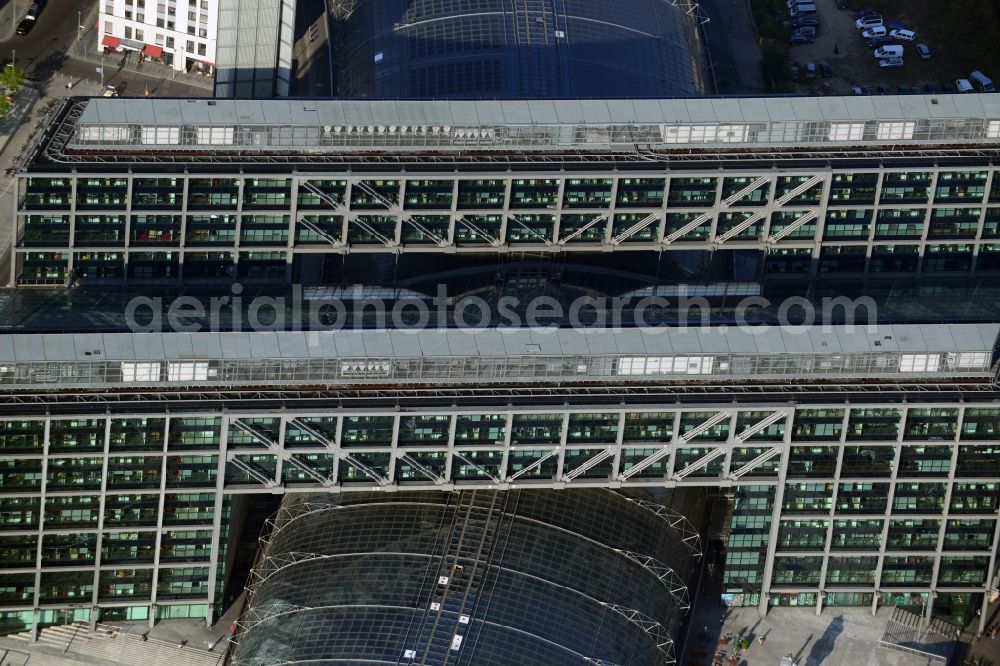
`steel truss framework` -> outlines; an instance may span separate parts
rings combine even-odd
[[[354,552],[332,555],[293,551],[268,554],[268,544],[282,530],[295,528],[296,523],[304,518],[320,512],[362,508],[366,504],[332,505],[307,501],[283,502],[276,515],[266,521],[264,533],[260,540],[263,556],[252,570],[248,594],[247,612],[236,623],[238,630],[232,641],[238,645],[243,637],[264,623],[313,609],[293,604],[284,604],[278,607],[257,599],[261,586],[274,576],[300,564],[362,555],[422,557],[432,561],[438,558],[433,554],[397,553],[382,551],[375,553]],[[677,609],[686,612],[690,607],[687,585],[675,571],[652,556],[618,550],[576,534],[599,548],[611,550],[636,564],[661,582]],[[700,558],[702,554],[700,537],[686,517],[667,507],[617,492],[623,498],[652,513],[665,522],[672,533],[680,536],[680,542],[691,558]],[[674,642],[665,626],[635,609],[605,602],[599,603],[649,635],[668,663],[675,663]],[[496,507],[494,497],[484,518],[490,523],[503,519],[522,520],[558,530],[562,528],[542,520],[529,518],[507,511],[504,506]],[[463,559],[446,547],[442,557],[448,570]],[[487,568],[518,575],[518,571],[490,562]],[[582,594],[581,590],[561,585],[567,591]],[[472,562],[472,566],[479,566],[478,552]],[[483,535],[492,534],[492,528],[486,528]],[[604,663],[597,660],[587,659],[595,663]]]
[[[789,253],[809,259],[809,275],[817,275],[822,258],[852,252],[864,259],[850,273],[883,273],[876,260],[887,252],[916,254],[917,264],[902,271],[910,275],[943,270],[925,265],[927,257],[961,254],[962,266],[944,271],[970,275],[999,269],[978,260],[982,254],[998,254],[1000,201],[996,168],[928,164],[917,167],[790,167],[783,170],[742,168],[690,170],[585,171],[575,175],[535,167],[516,176],[545,184],[550,200],[533,206],[517,204],[511,194],[517,187],[508,171],[476,172],[474,178],[501,183],[497,203],[470,208],[459,205],[461,179],[452,172],[432,172],[415,175],[335,172],[271,174],[196,173],[162,174],[111,170],[89,174],[53,173],[43,176],[70,180],[66,203],[55,205],[26,204],[30,177],[38,181],[40,174],[21,174],[14,183],[18,242],[13,247],[12,278],[20,277],[25,261],[41,252],[64,254],[64,276],[56,280],[21,277],[21,285],[69,283],[77,267],[93,261],[120,269],[119,281],[145,279],[128,271],[130,262],[159,260],[177,265],[167,279],[185,282],[184,263],[222,252],[233,267],[265,258],[286,267],[272,278],[243,278],[286,282],[291,278],[293,260],[300,255],[362,253],[479,253],[712,250],[727,249]],[[195,179],[236,179],[236,205],[196,208],[189,203],[190,182]],[[127,182],[123,204],[110,207],[78,204],[83,178],[120,178]],[[134,202],[138,182],[157,177],[175,179],[177,203],[160,208]],[[251,206],[244,196],[251,178],[290,180],[282,204]],[[233,217],[223,240],[198,240],[189,219],[210,212],[218,219]],[[635,178],[660,182],[661,202],[653,205],[627,203],[626,187],[635,187]],[[405,202],[421,182],[445,183],[447,203],[414,206]],[[66,217],[64,241],[28,232],[27,220],[38,216]],[[113,241],[77,239],[77,229],[100,217],[120,220],[103,226],[116,229]],[[671,192],[702,179],[713,184],[694,201],[671,201]],[[170,235],[150,240],[136,218],[169,220]],[[917,179],[926,194],[889,197],[885,193],[913,183],[888,181],[890,176]],[[847,196],[840,191],[854,186],[846,179],[871,178],[871,192]],[[911,224],[916,231],[881,230],[876,222]],[[333,181],[345,189],[336,196],[324,188]],[[585,200],[566,198],[577,187]],[[277,220],[261,227],[254,216]],[[257,237],[263,228],[271,240]]]
[[[699,400],[664,402],[495,405],[362,409],[343,407],[205,411],[206,406],[113,414],[78,412],[60,416],[7,413],[4,420],[35,422],[45,433],[42,451],[4,454],[9,469],[41,459],[38,487],[19,489],[4,482],[0,501],[39,498],[42,508],[62,497],[95,496],[100,504],[94,571],[93,607],[183,603],[155,598],[159,572],[173,565],[159,559],[129,568],[153,570],[152,596],[146,600],[98,600],[98,576],[122,565],[102,562],[101,543],[108,535],[135,530],[154,533],[158,545],[170,529],[207,529],[207,525],[164,525],[162,508],[168,494],[179,492],[166,473],[168,464],[195,456],[214,470],[210,477],[184,485],[182,492],[209,492],[214,498],[211,559],[184,565],[209,567],[208,598],[182,601],[214,603],[223,499],[233,494],[420,490],[605,487],[610,488],[774,487],[761,604],[772,594],[834,589],[839,592],[972,592],[990,589],[1000,522],[993,508],[977,514],[951,512],[953,489],[996,481],[992,460],[1000,458],[1000,438],[968,432],[970,410],[996,411],[988,397],[936,395],[933,402],[908,402],[899,393],[889,399],[856,394],[855,401],[817,401],[798,405],[785,401],[720,402],[704,396]],[[918,552],[934,561],[933,581],[901,587],[881,580],[884,560],[908,552],[886,547],[890,518],[940,521],[940,534],[933,549]],[[112,423],[143,418],[164,418],[163,450],[140,453],[162,469],[158,486],[109,487],[108,467],[138,454],[111,446]],[[883,536],[879,546],[850,552],[832,546],[833,519],[859,517],[838,507],[836,493],[847,484],[884,484],[889,497],[884,512],[861,517],[882,522]],[[155,527],[133,528],[103,523],[108,500],[123,493],[157,499],[161,510]],[[95,450],[49,452],[52,424],[96,418],[104,443]],[[825,580],[828,563],[837,558],[863,555],[877,558],[878,567],[872,584],[838,587]],[[805,518],[826,519],[830,525],[824,545],[810,551],[781,548],[778,537],[782,524]],[[41,538],[34,563],[3,570],[5,575],[34,575],[34,599],[0,605],[0,610],[28,610],[66,605],[41,601],[39,584],[41,573],[80,572],[82,567],[44,564]],[[776,559],[820,556],[824,574],[817,585],[791,586],[771,582]],[[951,519],[993,519],[993,534],[990,543],[959,551],[945,545],[945,531]],[[49,489],[46,480],[59,463],[71,460],[102,470],[100,486],[79,490]],[[174,422],[190,417],[213,421],[214,445],[186,449],[169,443]],[[943,561],[955,557],[983,558],[988,564],[980,583],[950,584],[937,580]],[[819,514],[803,514],[786,501],[786,490],[801,484],[829,485],[835,495]],[[835,437],[819,440],[794,436],[796,420],[819,410],[835,410],[842,422]],[[929,484],[942,489],[942,508],[926,514],[895,510],[893,498]],[[836,463],[834,472],[804,476],[788,463],[815,445],[828,448]],[[95,528],[61,527],[40,523],[3,531],[9,537],[80,534]],[[887,462],[879,471],[851,472],[843,462],[860,448]],[[901,465],[929,447],[938,449],[941,466],[929,475]],[[697,535],[681,517],[658,505],[647,505],[682,533],[684,541],[698,550]],[[929,413],[946,414],[949,436],[923,434],[913,425]],[[856,428],[873,409],[886,416],[887,430],[877,436],[857,434]],[[645,418],[662,429],[653,439],[635,439],[627,426]],[[519,427],[541,422],[551,429],[543,441],[518,440]],[[468,439],[470,424],[495,428],[483,439]],[[602,427],[581,435],[581,426],[596,419]]]

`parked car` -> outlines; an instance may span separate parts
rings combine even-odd
[[[876,88],[879,94],[887,95],[892,94],[892,89],[888,85],[881,84]]]
[[[887,33],[885,27],[880,25],[877,25],[866,30],[862,33],[862,37],[866,39],[871,39],[879,37],[884,37]]]
[[[809,26],[817,27],[819,23],[818,17],[811,15],[806,15],[795,18],[791,22],[791,26],[794,28]]]
[[[24,35],[30,32],[33,28],[35,26],[36,20],[34,16],[29,15],[24,17],[18,24],[15,30],[17,35]]]
[[[107,85],[102,93],[102,97],[119,97],[119,93],[117,87],[113,85]]]
[[[967,79],[959,79],[955,81],[955,85],[957,92],[962,93],[968,93],[975,92],[971,82]]]
[[[924,87],[924,92],[933,94],[939,92],[939,89],[937,85],[933,83],[927,83]]]
[[[854,13],[853,18],[856,20],[869,16],[877,16],[878,12],[873,9],[867,9]]]
[[[882,58],[878,61],[880,68],[892,68],[899,67],[903,66],[903,58],[899,57]]]
[[[815,15],[817,10],[815,4],[798,4],[789,10],[789,14],[791,18],[809,15]]]
[[[947,93],[952,93],[956,91],[954,85],[950,83],[944,83],[941,87],[942,92]]]
[[[888,44],[874,49],[873,56],[879,59],[891,57],[903,57],[903,47],[895,44]]]
[[[914,32],[910,30],[904,29],[894,29],[890,32],[890,36],[896,39],[904,41],[914,41],[916,36]]]
[[[883,18],[877,14],[865,16],[856,20],[855,25],[858,30],[869,28],[877,25],[879,26],[883,25]]]
[[[862,89],[866,95],[872,95],[876,94],[876,90],[873,87],[869,86],[863,86]]]
[[[969,77],[969,80],[976,89],[982,92],[996,92],[995,86],[992,80],[982,72],[977,70],[972,72]]]
[[[793,33],[789,38],[789,44],[793,45],[806,44],[811,44],[815,42],[815,35],[806,35],[799,33]]]
[[[867,42],[868,48],[873,49],[883,45],[893,43],[893,40],[887,36],[875,38]]]
[[[922,59],[930,59],[932,56],[931,52],[928,46],[924,44],[917,44],[916,49],[918,53]]]
[[[922,92],[920,86],[914,85],[909,87],[909,92],[912,94],[921,94]]]
[[[832,66],[826,63],[821,63],[819,66],[820,73],[823,78],[829,79],[833,77],[833,70]]]
[[[806,35],[815,38],[817,31],[816,27],[812,26],[805,26],[800,28],[799,28],[792,33],[794,33]]]

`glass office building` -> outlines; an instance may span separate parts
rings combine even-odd
[[[416,274],[441,261],[492,269],[499,260],[528,256],[613,263],[618,267],[695,263],[714,257],[723,279],[963,277],[996,275],[1000,268],[1000,176],[987,157],[1000,144],[1000,112],[990,95],[864,99],[787,99],[445,102],[127,100],[68,100],[16,179],[17,223],[11,268],[16,285],[119,284],[328,283],[350,255],[371,254],[369,265],[408,264]],[[689,279],[704,279],[692,267]],[[342,279],[366,281],[356,273]]]
[[[390,490],[427,494],[430,512],[455,491],[659,491],[732,493],[724,584],[728,603],[759,606],[901,605],[960,624],[996,589],[1000,460],[996,259],[1000,203],[1000,99],[971,94],[867,98],[695,100],[435,102],[69,99],[58,109],[16,175],[12,278],[27,288],[0,294],[0,618],[7,627],[61,622],[63,617],[217,617],[232,567],[229,527],[249,494],[322,494],[347,511],[366,511],[347,495]],[[398,277],[458,268],[452,280],[495,295],[536,282],[504,278],[507,263],[553,270],[542,282],[590,273],[589,293],[606,293],[627,269],[652,277],[636,294],[676,297],[683,285],[661,267],[673,261],[712,310],[708,328],[572,330],[397,330],[369,321],[369,330],[305,331],[290,323],[254,333],[227,318],[222,331],[125,333],[120,314],[105,318],[99,300],[121,303],[123,291],[208,285],[205,294],[236,293],[229,285],[313,283],[316,298],[336,297],[352,286],[369,297],[421,298],[423,287]],[[735,329],[732,304],[743,297],[779,295],[821,277],[835,284],[889,278],[922,285],[887,305],[870,326]],[[490,276],[486,284],[469,279],[470,267]],[[709,264],[725,279],[705,284]],[[349,267],[332,281],[330,264]]]
[[[500,0],[445,2],[426,0],[329,0],[337,94],[343,97],[408,98],[578,98],[699,96],[709,91],[703,41],[697,25],[704,20],[697,3],[690,0],[634,0],[625,4],[590,0],[529,0],[513,3]]]
[[[324,661],[480,664],[568,664],[619,663],[659,665],[674,662],[674,639],[689,604],[686,582],[700,553],[700,539],[688,520],[658,504],[610,491],[593,489],[567,493],[550,490],[471,490],[458,493],[364,493],[287,495],[271,530],[239,630],[234,664],[246,665],[310,663]]]
[[[67,613],[94,618],[208,616],[219,613],[228,565],[232,508],[247,494],[350,494],[392,490],[428,493],[427,502],[448,511],[450,491],[522,491],[559,489],[554,497],[586,490],[671,491],[670,507],[692,519],[698,512],[680,504],[682,493],[721,487],[735,493],[724,584],[731,604],[902,605],[957,622],[968,618],[991,585],[996,559],[1000,455],[995,360],[1000,325],[957,324],[757,333],[627,329],[599,331],[383,331],[0,335],[2,410],[0,617],[8,627],[59,622]],[[650,555],[680,572],[672,551],[655,548]],[[363,500],[332,498],[348,509]]]

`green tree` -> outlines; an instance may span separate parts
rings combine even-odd
[[[27,78],[25,71],[11,66],[6,66],[0,74],[0,85],[10,93],[15,93],[24,86]]]

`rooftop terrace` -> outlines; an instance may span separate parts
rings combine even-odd
[[[270,160],[338,162],[360,156],[380,155],[389,160],[435,156],[438,161],[473,159],[482,161],[496,154],[530,156],[579,153],[641,159],[697,150],[727,154],[742,151],[822,149],[953,146],[993,150],[1000,144],[1000,102],[994,94],[853,97],[804,97],[589,100],[389,101],[368,100],[249,100],[73,98],[67,100],[29,163],[109,162],[113,161],[240,162]]]
[[[796,330],[771,327],[751,331],[722,327],[702,329],[603,329],[586,331],[569,329],[404,330],[253,333],[46,334],[0,336],[0,386],[8,388],[49,388],[125,386],[335,386],[368,385],[571,383],[602,382],[708,383],[728,381],[878,383],[970,381],[991,386],[995,376],[995,357],[1000,323],[861,327],[803,327]]]

